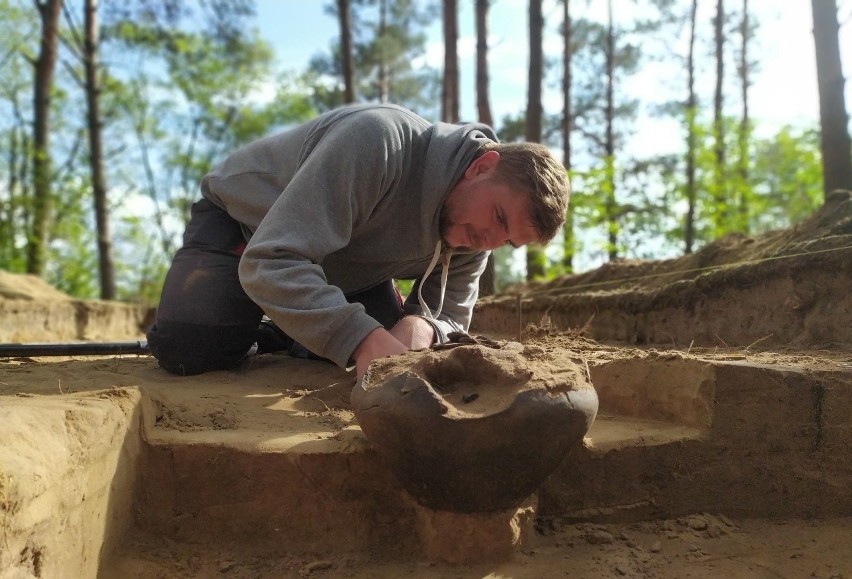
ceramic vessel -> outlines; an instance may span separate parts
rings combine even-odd
[[[353,390],[351,398],[356,418],[367,438],[385,458],[404,488],[420,503],[433,509],[461,512],[486,512],[516,507],[532,494],[585,436],[597,412],[598,398],[584,370],[576,364],[555,365],[538,363],[520,344],[507,343],[500,349],[478,345],[464,345],[449,349],[409,354],[373,364]]]

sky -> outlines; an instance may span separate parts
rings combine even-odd
[[[811,11],[811,2],[807,0],[750,0],[749,7],[761,26],[752,47],[754,57],[760,62],[750,90],[750,111],[760,132],[772,133],[784,124],[809,125],[818,122],[819,113]],[[489,16],[490,97],[495,120],[524,110],[526,102],[528,43],[527,0],[492,0]],[[261,36],[273,45],[282,68],[295,71],[304,70],[311,56],[328,49],[339,33],[337,20],[323,10],[329,0],[257,0]],[[475,120],[475,36],[473,0],[459,0],[459,53],[461,76],[461,116],[463,120]],[[647,105],[686,91],[682,69],[658,65],[644,70],[629,81],[627,89]],[[561,36],[556,32],[562,18],[561,4],[552,0],[545,0],[545,53],[559,58],[562,50]],[[637,140],[647,146],[648,138],[642,138],[643,132],[653,134],[656,142],[681,142],[676,123],[665,125],[641,116],[636,123]],[[841,55],[847,56],[844,66],[845,76],[852,77],[852,0],[839,0],[841,19],[847,22],[841,29]],[[443,38],[440,20],[429,28],[428,63],[439,71],[443,64]],[[574,1],[571,5],[574,18],[583,16],[604,21],[606,2]],[[699,3],[698,25],[711,29],[715,3],[705,0]],[[545,88],[545,111],[556,112],[561,109],[561,96],[557,87]],[[632,0],[613,0],[615,21],[631,19]],[[703,78],[707,86],[700,87],[706,108],[712,107],[714,71],[707,71]],[[852,111],[852,88],[846,87],[847,110]],[[685,39],[683,46],[669,47],[675,52],[686,53]],[[730,10],[740,10],[741,2],[729,2]],[[730,95],[731,103],[739,100],[738,95]]]
[[[749,90],[750,113],[757,137],[772,138],[782,126],[818,127],[819,110],[810,0],[749,0],[749,10],[760,26],[750,48],[752,59],[759,63]],[[489,12],[489,63],[491,107],[498,126],[503,116],[525,110],[528,67],[528,0],[492,0]],[[297,72],[304,71],[312,55],[327,51],[339,35],[338,21],[323,9],[331,0],[256,0],[261,36],[272,44],[282,69]],[[686,99],[686,81],[684,67],[673,58],[668,63],[647,66],[615,90],[624,90],[641,101],[643,109],[626,132],[630,134],[623,146],[623,154],[642,158],[658,154],[682,152],[684,145],[683,124],[676,118],[663,119],[647,113],[654,105],[677,98]],[[476,120],[475,95],[475,0],[459,0],[460,117],[464,121]],[[563,41],[558,31],[562,18],[561,1],[544,0],[544,54],[561,62]],[[852,0],[837,0],[839,6],[841,55],[846,78],[852,77]],[[705,42],[704,65],[710,69],[700,71],[697,89],[708,119],[712,113],[715,75],[712,47]],[[444,39],[439,16],[428,30],[427,63],[439,72],[443,67]],[[585,17],[605,23],[607,3],[600,0],[572,0],[572,18]],[[704,36],[711,37],[716,1],[700,0],[697,22]],[[633,0],[613,0],[615,24],[629,25],[636,17]],[[545,86],[543,100],[545,112],[558,113],[563,107],[559,86]],[[575,266],[581,271],[598,266],[606,259],[603,250],[580,255]],[[739,117],[739,87],[726,87],[726,114]],[[675,45],[648,47],[685,56],[688,51],[686,31]],[[728,11],[740,11],[743,1],[727,0]],[[846,86],[847,111],[852,112],[852,86]],[[586,247],[603,246],[590,232]],[[730,59],[726,76],[734,77]],[[660,249],[658,258],[671,257]]]

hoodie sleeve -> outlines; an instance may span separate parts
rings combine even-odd
[[[479,278],[485,269],[489,252],[479,252],[468,254],[454,254],[450,262],[447,281],[443,299],[443,307],[440,315],[435,319],[429,319],[418,303],[418,288],[422,282],[422,293],[424,300],[432,311],[436,310],[441,300],[441,271],[438,267],[425,280],[418,280],[414,285],[405,303],[405,313],[422,316],[434,326],[437,344],[447,342],[449,332],[467,332],[471,321],[473,309],[478,296]]]
[[[369,118],[338,124],[317,136],[309,136],[298,170],[257,228],[246,248],[239,267],[240,280],[246,292],[280,328],[313,352],[345,368],[352,352],[368,333],[381,325],[366,313],[362,304],[348,303],[341,289],[328,283],[321,265],[325,257],[348,244],[354,228],[368,217],[399,171],[400,137],[388,123],[378,123]],[[250,185],[253,175],[236,174],[216,187],[241,187]]]

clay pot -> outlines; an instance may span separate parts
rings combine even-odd
[[[460,512],[486,512],[517,507],[540,486],[584,436],[595,417],[599,400],[581,367],[566,361],[555,367],[552,362],[544,363],[517,343],[498,349],[477,345],[465,345],[446,350],[412,353],[373,363],[350,396],[357,420],[367,438],[385,458],[404,488],[420,503],[432,509]]]

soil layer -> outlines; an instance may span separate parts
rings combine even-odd
[[[513,293],[480,301],[473,333],[521,343],[526,356],[553,376],[577,371],[594,386],[601,408],[587,436],[545,480],[520,515],[492,528],[436,512],[425,514],[358,426],[350,398],[355,376],[326,362],[270,355],[251,358],[238,370],[188,377],[169,376],[148,356],[0,358],[0,579],[71,577],[134,578],[399,577],[746,577],[852,578],[852,299],[852,194],[837,191],[815,217],[793,228],[753,238],[728,237],[683,258],[661,262],[620,262],[586,274],[518,288]],[[70,300],[31,277],[1,274],[0,323],[3,341],[138,340],[151,312],[123,305]],[[449,562],[430,554],[446,521],[472,530],[439,548]],[[485,416],[500,393],[471,406]],[[514,550],[476,548],[499,541]],[[525,440],[523,450],[535,457],[537,444]]]

